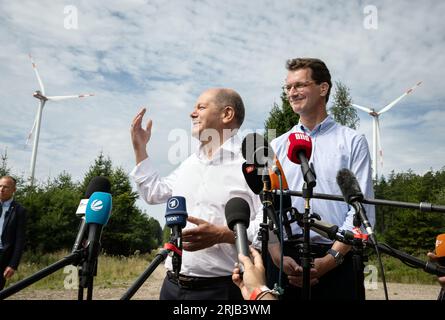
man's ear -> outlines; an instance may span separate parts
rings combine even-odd
[[[329,84],[325,82],[324,82],[320,84],[320,95],[324,97],[326,96],[329,90]]]
[[[222,115],[222,120],[224,124],[227,124],[233,121],[235,117],[235,109],[231,106],[229,105],[224,107]]]

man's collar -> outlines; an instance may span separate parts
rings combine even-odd
[[[226,140],[222,145],[215,150],[214,150],[213,154],[212,159],[215,159],[218,155],[219,157],[227,153],[235,154],[239,152],[240,152],[241,146],[241,141],[239,135],[235,132],[231,137]],[[209,160],[203,149],[203,145],[201,144],[198,149],[196,153],[198,157],[198,158],[203,159]]]
[[[335,126],[335,122],[333,119],[329,114],[322,122],[316,125],[313,129],[314,130],[310,130],[301,123],[301,119],[295,128],[295,131],[302,132],[303,132],[311,136],[313,136],[317,134],[322,134],[329,130],[334,124]]]
[[[1,202],[2,204],[2,206],[10,206],[13,200],[13,198],[11,198],[3,202]]]

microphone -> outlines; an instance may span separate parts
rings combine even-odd
[[[245,179],[250,189],[256,194],[260,194],[263,189],[263,183],[257,167],[253,164],[248,164],[245,161],[242,165],[242,171]]]
[[[437,257],[437,261],[441,266],[445,266],[445,234],[441,234],[436,237],[435,248],[435,253]]]
[[[186,226],[188,214],[186,208],[186,199],[181,196],[175,196],[169,198],[167,202],[165,218],[166,218],[166,224],[171,230],[170,245],[172,242],[173,246],[172,247],[168,246],[168,249],[172,249],[174,253],[172,258],[172,262],[173,270],[178,277],[181,268],[182,260],[182,229]]]
[[[106,192],[94,192],[89,199],[86,210],[85,219],[88,229],[88,239],[87,243],[88,253],[87,258],[82,268],[83,273],[88,277],[83,277],[82,283],[82,287],[86,287],[95,270],[97,258],[101,246],[100,241],[103,227],[107,224],[112,208],[112,197],[110,193]]]
[[[352,206],[355,209],[356,213],[362,222],[368,234],[372,241],[372,242],[377,243],[372,227],[366,214],[366,212],[361,202],[364,198],[357,180],[353,173],[348,169],[345,168],[340,170],[337,174],[336,180],[340,188],[344,198],[345,202]]]
[[[252,164],[260,168],[268,167],[273,160],[274,154],[272,149],[266,139],[262,135],[255,133],[250,133],[245,136],[242,142],[241,151],[242,151],[242,155],[248,165]]]
[[[225,209],[225,214],[228,227],[234,232],[237,252],[249,257],[249,253],[247,235],[246,231],[249,226],[250,218],[250,209],[249,205],[246,200],[239,197],[231,198],[226,204]]]
[[[303,177],[309,188],[315,187],[316,183],[316,178],[308,162],[311,156],[312,152],[312,143],[311,138],[307,135],[300,132],[290,134],[288,138],[287,155],[290,161],[299,165],[300,163]]]
[[[273,166],[269,169],[269,173],[271,185],[270,186],[272,190],[276,189],[274,190],[280,189],[279,176],[281,176],[282,182],[282,186],[283,190],[285,190],[289,189],[288,184],[286,178],[284,174],[284,171],[278,159],[275,154],[273,161]]]
[[[111,185],[108,179],[102,176],[95,176],[97,177],[93,177],[88,185],[86,190],[84,199],[81,199],[81,200],[78,207],[76,211],[76,215],[80,216],[84,216],[85,214],[89,198],[95,192],[99,191],[109,193],[111,193]]]
[[[75,240],[72,252],[76,251],[83,240],[86,230],[85,215],[89,199],[92,194],[99,191],[102,192],[111,193],[111,185],[108,179],[104,177],[100,176],[95,176],[97,177],[92,178],[90,182],[87,187],[84,198],[85,199],[81,199],[78,207],[76,211],[76,215],[81,217],[81,220],[78,233]]]

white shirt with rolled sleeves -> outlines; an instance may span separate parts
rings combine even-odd
[[[373,198],[374,196],[371,174],[371,164],[368,144],[365,137],[354,130],[336,123],[329,115],[325,120],[310,131],[300,123],[284,134],[273,140],[271,144],[282,166],[290,189],[296,191],[302,191],[304,182],[300,166],[290,161],[287,156],[287,143],[289,135],[296,132],[303,132],[312,138],[312,153],[309,163],[313,163],[316,176],[316,185],[313,190],[314,193],[320,193],[338,195],[343,195],[336,181],[337,172],[342,168],[346,168],[352,171],[356,177],[365,198]],[[311,211],[320,215],[323,221],[338,225],[341,229],[352,230],[354,209],[344,202],[318,199],[310,199]],[[300,197],[292,197],[292,204],[302,215],[304,212],[304,199]],[[373,228],[375,221],[375,209],[373,205],[364,205],[368,218]],[[311,239],[312,243],[328,244],[333,242],[311,231]],[[302,230],[295,222],[292,226],[292,234],[301,234]]]
[[[214,154],[213,158],[210,160],[202,153],[201,148],[185,160],[168,177],[160,177],[153,167],[148,158],[138,164],[130,174],[136,183],[139,194],[148,204],[156,204],[165,203],[172,196],[185,196],[188,215],[194,216],[216,225],[227,225],[225,217],[225,205],[232,197],[240,197],[246,200],[250,208],[250,223],[247,233],[249,241],[257,248],[261,247],[258,237],[259,225],[262,221],[262,206],[259,196],[253,193],[248,186],[242,172],[242,164],[244,160],[241,154],[241,143],[239,137],[235,135],[224,143]],[[192,252],[183,250],[181,269],[181,274],[200,277],[215,277],[231,275],[234,265],[238,260],[235,244],[221,243],[208,248]],[[172,270],[171,258],[167,257],[166,264],[167,269]],[[197,227],[188,222],[184,229]]]

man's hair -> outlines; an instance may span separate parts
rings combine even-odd
[[[218,91],[214,98],[215,104],[220,107],[223,108],[227,106],[233,106],[235,113],[235,120],[240,128],[244,120],[245,114],[245,110],[243,101],[240,95],[235,91],[231,89],[227,89],[223,88]]]
[[[331,89],[332,86],[330,73],[326,65],[322,60],[315,58],[296,58],[287,60],[286,65],[286,69],[289,71],[293,71],[301,69],[310,68],[312,71],[312,79],[318,84],[325,82],[329,84],[329,88],[326,97],[326,103],[328,102]]]
[[[7,175],[4,176],[1,176],[0,179],[5,179],[3,178],[8,179],[9,179],[13,181],[15,187],[17,183],[17,181],[14,177]]]

